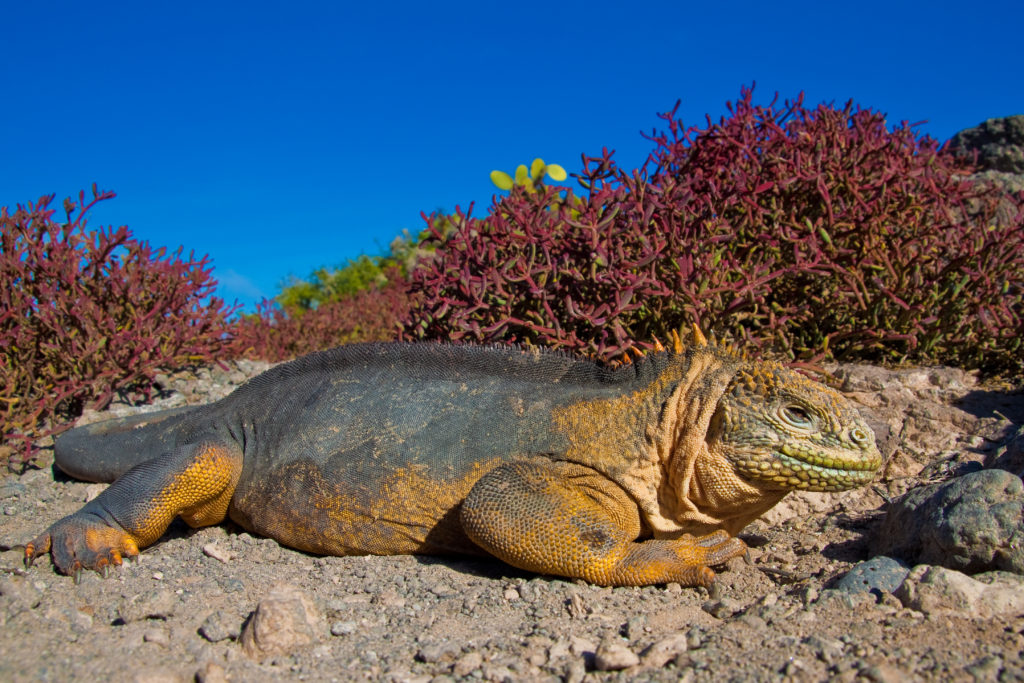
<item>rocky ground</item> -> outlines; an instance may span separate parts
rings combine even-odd
[[[227,525],[194,531],[178,525],[140,558],[104,579],[90,572],[77,585],[42,562],[27,571],[20,562],[24,543],[56,519],[73,511],[103,487],[71,481],[48,467],[0,480],[0,681],[118,679],[142,681],[383,680],[790,680],[886,681],[1024,680],[1024,587],[1019,572],[1022,491],[1018,468],[1023,458],[1024,395],[1012,385],[979,382],[971,375],[951,369],[887,370],[860,365],[834,369],[840,388],[857,401],[875,429],[888,464],[876,485],[853,493],[794,495],[743,533],[751,555],[721,568],[715,594],[676,585],[613,589],[525,574],[493,560],[401,557],[314,557]],[[997,546],[992,557],[952,564],[974,575],[936,565],[965,552],[938,539],[928,565],[876,556],[873,548],[900,548],[898,535],[920,521],[885,525],[887,502],[924,483],[966,481],[985,476],[983,505],[949,511],[942,524],[991,525],[973,541]],[[158,406],[212,401],[262,368],[245,363],[161,378],[168,390]]]

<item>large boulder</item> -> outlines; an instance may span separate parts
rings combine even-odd
[[[913,489],[891,505],[872,542],[872,554],[898,557],[912,564],[939,565],[969,573],[998,570],[1024,574],[1024,484],[1020,477],[1000,469],[988,469],[967,474],[952,480]]]
[[[1024,114],[1009,117],[989,119],[975,127],[964,130],[954,135],[949,142],[952,151],[966,155],[977,154],[978,172],[971,176],[973,180],[997,187],[1008,193],[1024,192]],[[1015,219],[1015,212],[1009,203],[1005,203],[998,215],[1003,219]]]
[[[950,141],[950,150],[964,153],[977,152],[980,170],[1016,174],[1024,174],[1024,115],[1016,115],[1003,118],[990,119],[973,128],[966,129],[954,135]]]

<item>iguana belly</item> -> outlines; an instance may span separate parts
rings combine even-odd
[[[459,522],[459,506],[477,480],[503,461],[499,457],[461,467],[440,468],[414,464],[384,469],[374,462],[352,461],[343,469],[326,469],[311,460],[298,460],[283,464],[253,481],[239,485],[229,510],[230,517],[246,529],[272,538],[291,547],[326,555],[387,554],[475,554],[481,552],[465,535]]]

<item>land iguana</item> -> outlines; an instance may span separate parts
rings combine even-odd
[[[55,464],[73,478],[114,483],[79,511],[58,521],[25,547],[26,564],[49,552],[58,570],[78,577],[83,568],[106,571],[158,540],[176,516],[196,528],[229,518],[245,529],[297,549],[326,555],[487,553],[524,570],[611,585],[683,584],[711,586],[715,575],[710,567],[746,552],[736,533],[793,490],[836,491],[868,483],[881,461],[871,430],[842,395],[781,365],[748,359],[723,344],[709,343],[697,332],[694,344],[658,351],[614,369],[567,353],[502,347],[390,343],[349,345],[306,356],[269,370],[213,404],[113,420],[73,429],[56,441]]]

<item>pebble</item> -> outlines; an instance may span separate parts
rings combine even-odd
[[[645,627],[647,624],[647,617],[643,615],[639,615],[630,618],[624,626],[623,631],[628,640],[635,641],[643,635]]]
[[[196,671],[195,678],[198,683],[227,683],[228,679],[224,667],[217,663],[212,661],[208,661]]]
[[[605,640],[599,645],[595,653],[595,667],[602,671],[615,671],[625,669],[639,664],[640,660],[639,656],[618,639]]]
[[[237,639],[240,634],[240,625],[238,621],[224,611],[218,611],[211,614],[207,617],[199,628],[199,633],[207,640],[211,642],[217,642],[228,639]]]
[[[251,618],[246,625],[240,638],[245,653],[256,660],[267,656],[290,654],[316,641],[319,615],[311,599],[296,587],[286,584],[279,584],[260,600]]]
[[[332,624],[330,628],[331,635],[340,636],[349,635],[355,632],[357,627],[356,623],[353,621],[337,621]]]
[[[202,550],[205,555],[224,563],[228,563],[231,559],[231,554],[228,550],[220,548],[216,543],[208,543],[203,546]]]
[[[165,620],[173,616],[180,605],[180,598],[169,589],[161,589],[153,593],[144,593],[126,598],[117,606],[117,614],[121,621],[126,624],[149,619],[160,619]]]
[[[927,615],[942,615],[965,616],[984,619],[988,618],[1014,616],[1024,613],[1024,578],[1004,572],[995,572],[988,576],[990,582],[983,582],[955,570],[929,565],[919,565],[911,570],[907,578],[894,594],[904,606]]]
[[[717,600],[710,600],[703,603],[701,607],[707,613],[719,619],[725,619],[734,615],[742,609],[742,603],[732,598],[722,598]]]
[[[422,646],[417,653],[417,659],[425,663],[449,663],[454,661],[461,654],[461,648],[458,644],[448,641],[443,641]]]
[[[694,626],[686,633],[688,650],[698,649],[703,645],[704,635],[702,630],[700,627]]]
[[[860,676],[874,683],[903,683],[911,678],[907,674],[907,673],[892,665],[883,662],[881,663],[866,665],[860,668],[859,672]]]
[[[661,639],[650,646],[643,652],[642,661],[644,665],[656,668],[661,668],[681,654],[686,652],[688,648],[688,635],[681,633],[677,633]]]
[[[24,483],[12,478],[9,478],[4,480],[0,481],[0,499],[23,496],[27,494],[28,490]]]
[[[988,655],[966,667],[966,671],[972,675],[976,681],[990,681],[994,682],[1000,680],[1000,674],[1004,667],[1004,662],[1000,657],[993,655]]]
[[[878,556],[853,566],[835,585],[835,589],[841,591],[849,593],[864,592],[894,592],[905,579],[910,569],[905,563],[897,559],[885,556]]]
[[[84,497],[84,502],[90,502],[100,495],[110,485],[102,483],[95,483],[87,485]]]
[[[470,675],[472,672],[480,668],[483,663],[483,657],[477,650],[464,655],[455,662],[453,669],[454,676],[462,677]]]
[[[812,635],[805,638],[802,642],[814,653],[816,657],[827,665],[832,666],[841,659],[845,647],[841,641],[830,639],[822,636]]]
[[[153,643],[165,647],[169,647],[170,643],[170,638],[165,630],[156,628],[148,629],[143,633],[143,641]]]

